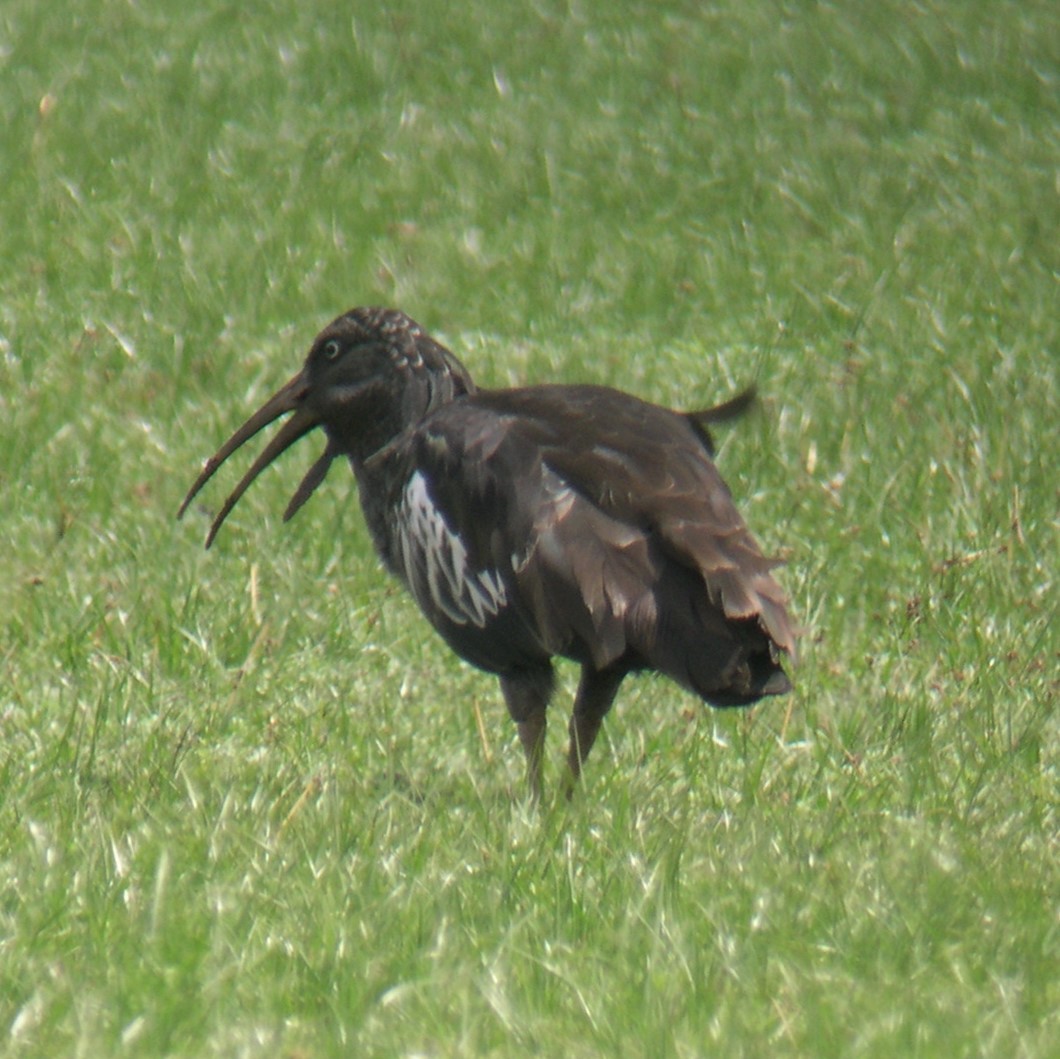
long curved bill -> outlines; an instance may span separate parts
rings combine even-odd
[[[227,458],[266,426],[288,412],[294,413],[267,445],[226,500],[211,524],[204,546],[209,548],[226,518],[261,471],[294,443],[319,424],[319,419],[302,403],[308,388],[303,373],[299,373],[280,389],[227,440],[212,458],[208,460],[180,506],[177,517],[181,518],[194,498]],[[296,494],[299,508],[323,478],[331,459],[330,447],[312,469]]]

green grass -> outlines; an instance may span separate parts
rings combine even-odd
[[[260,5],[8,0],[0,11],[0,666],[0,1052],[11,1055],[278,1056],[1056,1056],[1060,1037],[1058,510],[1060,19],[1046,0],[855,4],[470,3],[456,19],[445,5]],[[805,631],[794,696],[747,713],[713,714],[663,680],[629,680],[573,805],[531,810],[521,798],[522,760],[494,681],[457,663],[373,560],[349,475],[339,471],[290,526],[278,514],[320,444],[306,442],[252,489],[208,555],[201,508],[178,525],[173,513],[203,458],[297,366],[315,330],[343,308],[398,304],[451,344],[484,383],[585,380],[617,384],[665,404],[708,404],[757,377],[764,412],[725,432],[721,467],[764,545],[790,558],[783,576]],[[548,754],[555,781],[572,674],[565,669]],[[216,506],[236,467],[204,499]]]

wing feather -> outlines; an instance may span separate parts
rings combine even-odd
[[[405,574],[417,598],[428,598],[449,620],[481,627],[503,610],[520,612],[524,631],[550,653],[566,653],[579,642],[599,669],[623,655],[631,646],[643,651],[660,628],[659,599],[655,594],[669,562],[700,577],[710,599],[727,618],[756,620],[777,647],[792,654],[795,642],[782,591],[770,572],[777,562],[764,557],[735,507],[695,424],[684,416],[602,387],[546,387],[480,392],[440,409],[418,429],[407,501],[411,529],[402,543]]]
[[[777,647],[794,656],[795,634],[787,614],[785,594],[771,574],[779,561],[765,557],[735,506],[703,440],[696,418],[670,411],[613,390],[596,387],[535,387],[482,395],[482,399],[518,414],[540,447],[544,463],[601,513],[623,524],[639,527],[676,561],[700,574],[709,594],[731,619],[757,619]]]

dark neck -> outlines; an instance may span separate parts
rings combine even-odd
[[[361,390],[350,404],[337,404],[327,409],[323,416],[323,427],[336,451],[347,456],[356,465],[368,464],[394,445],[400,445],[405,437],[436,410],[465,395],[474,392],[475,387],[465,369],[453,357],[450,361],[440,361],[428,368],[381,380],[369,390]]]
[[[358,494],[364,518],[376,550],[383,563],[390,572],[401,576],[400,566],[393,559],[394,512],[406,487],[412,472],[412,453],[409,434],[405,434],[363,462],[350,457],[350,462],[358,484]]]

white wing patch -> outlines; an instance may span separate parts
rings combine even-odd
[[[402,563],[412,592],[421,604],[437,608],[456,624],[482,627],[507,605],[507,592],[500,572],[487,570],[477,571],[469,568],[467,550],[459,535],[452,530],[430,496],[426,479],[418,470],[410,479],[404,493],[399,521],[399,540]]]

